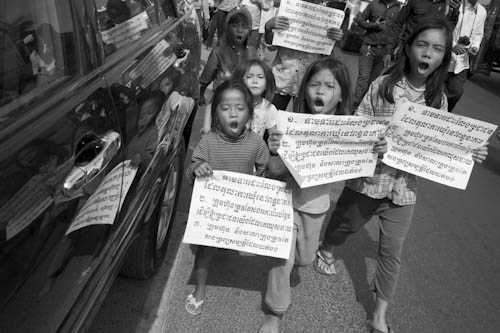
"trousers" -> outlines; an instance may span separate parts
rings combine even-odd
[[[380,74],[384,68],[383,59],[386,52],[386,48],[381,46],[375,46],[363,44],[360,50],[358,76],[356,84],[354,102],[356,106],[360,104],[370,85]]]
[[[358,231],[374,216],[378,216],[380,220],[379,227],[379,242],[377,266],[373,283],[373,288],[378,297],[388,302],[392,300],[399,275],[403,245],[411,224],[415,205],[398,206],[387,198],[381,199],[374,199],[345,187],[338,200],[337,205],[329,221],[324,238],[326,244],[337,246],[343,244],[350,235]]]

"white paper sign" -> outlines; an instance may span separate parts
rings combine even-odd
[[[95,193],[91,195],[72,222],[65,235],[67,235],[74,231],[90,225],[113,224],[116,216],[119,211],[128,191],[137,172],[137,167],[130,165],[130,159],[119,164],[107,175],[99,186]]]
[[[214,171],[213,177],[196,178],[193,191],[188,221],[183,241],[185,243],[237,250],[267,256],[288,259],[293,235],[293,214],[291,190],[287,189],[285,183],[260,177],[225,171]]]
[[[327,28],[340,28],[345,15],[343,11],[303,1],[289,0],[282,0],[278,12],[278,16],[286,16],[289,20],[289,28],[286,30],[275,30],[273,38],[273,45],[280,46],[310,53],[314,53],[331,55],[335,42],[327,37]]]
[[[168,41],[163,40],[158,43],[155,46],[140,62],[130,73],[131,80],[134,80],[141,77],[140,86],[144,89],[146,88],[163,73],[174,63],[177,58],[173,52],[168,52],[168,54],[164,56],[164,52],[169,46]]]
[[[445,185],[461,189],[466,188],[474,163],[472,159],[472,150],[485,144],[490,136],[495,132],[497,126],[481,121],[413,103],[405,103],[400,105],[394,115],[387,133],[388,151],[384,156],[383,162],[390,166]]]
[[[386,118],[372,118],[353,116],[316,115],[278,111],[278,128],[283,134],[281,145],[278,152],[298,184],[302,188],[349,179],[373,175],[378,157],[373,151],[374,145],[380,135],[385,132],[388,122]]]
[[[143,30],[148,29],[148,25],[147,23],[149,18],[145,10],[144,12],[141,13],[124,22],[117,25],[110,29],[101,32],[102,39],[104,43],[109,44],[115,44],[128,39],[135,39],[139,34]]]

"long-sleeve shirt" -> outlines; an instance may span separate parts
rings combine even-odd
[[[447,17],[450,22],[455,25],[458,18],[458,10],[449,10],[446,0],[408,0],[407,4],[403,7],[396,18],[388,27],[387,32],[390,37],[391,42],[387,45],[389,49],[394,49],[400,42],[404,42],[410,33],[423,18],[432,16]]]
[[[363,43],[370,45],[387,45],[390,41],[390,37],[386,30],[387,26],[395,20],[401,8],[400,2],[396,0],[373,0],[356,19],[356,21],[360,27],[364,28],[367,32],[363,37]],[[381,18],[385,19],[384,24],[379,24],[378,22]]]
[[[263,139],[257,134],[250,130],[246,130],[241,136],[235,139],[229,138],[224,135],[220,132],[210,132],[203,136],[199,143],[194,149],[191,161],[192,162],[186,173],[187,179],[192,184],[194,180],[193,169],[201,162],[207,162],[211,166],[213,170],[221,170],[242,173],[252,175],[263,176],[266,168],[269,157],[269,151]]]
[[[486,9],[481,5],[477,3],[474,6],[467,1],[465,1],[460,8],[460,14],[455,28],[453,34],[453,44],[455,45],[460,37],[465,36],[469,37],[470,41],[469,47],[479,49],[484,33],[484,26],[487,15]],[[457,74],[469,68],[469,55],[467,51],[465,54],[459,55],[452,53],[452,57],[449,69],[449,71]]]
[[[416,203],[417,185],[417,176],[389,166],[383,163],[383,160],[378,160],[373,177],[366,177],[358,178],[346,181],[346,186],[351,189],[372,198],[377,199],[387,198],[397,205],[410,205]],[[386,75],[376,78],[371,85],[367,93],[355,113],[355,115],[374,117],[388,117],[392,116],[399,106],[406,102],[412,102],[425,105],[425,86],[422,88],[415,88],[410,85],[405,78],[396,83],[394,90],[394,104],[389,103],[379,95],[380,87]],[[447,99],[443,93],[441,109],[447,113]]]

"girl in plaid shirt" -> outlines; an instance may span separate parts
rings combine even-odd
[[[328,225],[322,247],[318,250],[315,266],[320,273],[331,275],[336,273],[333,253],[335,246],[343,244],[349,235],[358,231],[376,214],[380,220],[379,253],[373,285],[376,300],[371,319],[367,320],[367,327],[370,332],[392,332],[386,321],[386,311],[393,296],[399,274],[403,244],[410,226],[416,201],[417,183],[416,176],[383,164],[381,154],[377,164],[374,176],[348,180],[340,197]],[[443,18],[430,18],[422,21],[408,38],[398,60],[392,68],[390,74],[379,77],[373,82],[355,114],[357,115],[383,117],[392,116],[400,104],[410,101],[447,111],[447,99],[443,92],[443,84],[451,57],[452,41],[452,30]],[[487,156],[487,145],[477,149],[472,155],[475,162],[481,163]]]

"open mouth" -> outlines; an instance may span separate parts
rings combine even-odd
[[[418,67],[419,69],[424,71],[428,69],[429,68],[429,64],[424,62],[420,62],[418,65]]]
[[[314,105],[319,107],[323,107],[324,106],[324,102],[321,99],[317,98],[314,101]]]
[[[236,121],[231,121],[230,124],[230,128],[234,130],[237,129],[238,129],[238,122]]]

